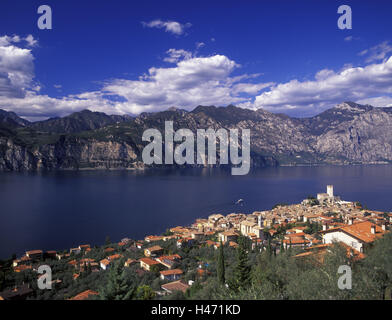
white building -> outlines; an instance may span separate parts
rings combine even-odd
[[[240,232],[245,236],[252,236],[253,234],[256,235],[257,238],[263,238],[263,227],[259,226],[258,223],[256,223],[249,221],[245,220],[240,223]]]
[[[227,230],[229,231],[222,232],[218,234],[219,240],[220,241],[223,243],[225,243],[231,241],[236,241],[238,237],[238,234],[233,230]]]
[[[333,228],[321,231],[323,238],[323,244],[329,244],[335,242],[342,242],[356,250],[360,252],[364,252],[365,246],[385,234],[386,231],[382,228],[368,221],[363,222],[355,223],[343,227]]]

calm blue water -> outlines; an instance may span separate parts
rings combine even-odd
[[[214,169],[203,169],[166,171],[160,170],[141,172],[113,171],[109,172],[95,171],[22,174],[18,173],[0,173],[0,258],[5,258],[14,253],[20,255],[26,250],[36,249],[51,250],[65,249],[83,244],[100,245],[104,243],[106,236],[110,236],[111,240],[118,241],[124,237],[140,239],[147,235],[162,233],[169,227],[189,224],[199,217],[205,217],[213,213],[250,212],[268,209],[278,202],[297,203],[309,195],[324,192],[327,184],[334,184],[335,194],[339,195],[345,200],[359,201],[370,208],[387,211],[392,210],[392,166],[361,166],[333,167],[287,167],[260,169],[245,176],[231,176],[229,171]],[[233,205],[240,197],[246,201],[243,206]]]

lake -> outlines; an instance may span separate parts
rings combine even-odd
[[[27,250],[37,249],[48,250],[62,250],[82,244],[103,245],[107,235],[113,241],[118,241],[125,237],[141,239],[147,235],[163,233],[167,228],[179,225],[189,225],[197,218],[206,217],[213,213],[227,214],[234,212],[252,213],[253,211],[270,209],[276,203],[298,203],[307,196],[326,191],[326,184],[333,184],[335,194],[348,201],[359,201],[370,209],[388,211],[392,210],[392,166],[386,165],[367,166],[282,167],[259,169],[251,172],[245,176],[231,176],[230,171],[215,169],[190,169],[134,171],[94,171],[34,173],[0,173],[0,259],[9,257],[14,253],[19,256]],[[245,199],[242,206],[234,204],[239,199]]]

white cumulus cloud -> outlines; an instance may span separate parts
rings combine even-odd
[[[22,40],[19,36],[4,36],[0,38],[0,96],[20,97],[24,97],[24,90],[29,88],[33,85],[32,81],[34,76],[34,66],[33,61],[34,59],[30,49],[18,47],[16,44]]]
[[[168,56],[164,58],[164,61],[172,63],[176,63],[180,61],[181,60],[186,60],[192,58],[193,55],[192,52],[187,51],[182,49],[175,49],[171,48],[166,52]]]
[[[45,117],[60,116],[85,109],[113,114],[138,114],[142,112],[161,111],[173,106],[190,110],[199,105],[221,105],[235,104],[241,107],[254,109],[263,108],[271,111],[305,115],[312,115],[343,101],[351,100],[361,103],[368,103],[377,106],[392,106],[392,57],[385,55],[382,61],[359,67],[344,65],[340,70],[324,69],[317,72],[312,80],[302,81],[297,78],[285,83],[261,82],[257,79],[262,73],[240,74],[241,66],[227,56],[219,54],[208,56],[201,56],[183,49],[168,49],[164,61],[171,63],[170,67],[150,67],[144,75],[134,79],[112,79],[105,82],[99,90],[83,92],[77,94],[54,98],[40,93],[34,73],[34,61],[33,50],[37,43],[35,39],[14,35],[0,37],[0,108],[13,111],[22,116],[41,119]],[[371,55],[376,51],[371,48],[364,55]],[[56,89],[66,89],[54,83]],[[383,45],[384,52],[389,48]]]
[[[296,79],[273,86],[270,90],[262,93],[255,98],[255,107],[278,111],[291,110],[304,110],[321,111],[321,110],[346,100],[358,101],[392,94],[392,56],[388,59],[378,64],[371,64],[364,67],[353,67],[347,66],[340,72],[325,69],[320,71],[315,75],[315,79],[310,81],[300,81]]]
[[[125,98],[126,102],[122,105],[123,110],[133,113],[139,113],[145,111],[153,111],[162,110],[175,106],[187,109],[192,109],[199,104],[210,105],[224,105],[232,103],[241,103],[249,100],[249,98],[240,97],[238,93],[255,93],[269,85],[267,84],[238,83],[241,79],[229,76],[239,65],[222,54],[206,57],[195,57],[184,59],[176,63],[176,66],[171,68],[150,68],[148,73],[143,79],[135,80],[127,80],[119,79],[112,81],[102,88],[102,91],[109,95],[119,96]]]
[[[151,67],[148,72],[136,80],[122,79],[114,79],[106,81],[100,90],[55,98],[39,93],[39,88],[34,81],[34,59],[31,48],[22,48],[15,45],[17,39],[0,37],[0,108],[13,111],[22,116],[40,119],[53,116],[61,116],[84,109],[88,109],[113,114],[138,114],[145,111],[161,111],[173,106],[190,110],[199,104],[206,105],[225,105],[233,103],[242,104],[251,103],[252,95],[259,93],[263,89],[273,84],[271,83],[254,83],[259,74],[245,74],[234,76],[231,74],[240,68],[239,64],[225,56],[217,54],[205,57],[199,57],[188,51],[181,49],[168,49],[165,61],[172,63],[172,67],[163,68]],[[61,89],[60,85],[54,84],[54,88]]]

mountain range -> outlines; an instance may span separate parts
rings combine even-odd
[[[381,108],[349,102],[344,102],[313,117],[307,118],[293,118],[283,114],[277,114],[261,109],[255,111],[236,107],[231,105],[226,107],[200,106],[189,112],[181,109],[171,108],[165,111],[152,113],[143,113],[136,117],[113,115],[85,110],[60,118],[52,118],[43,121],[31,122],[21,118],[14,113],[0,110],[0,171],[20,171],[82,169],[133,169],[145,167],[141,158],[142,151],[146,143],[140,140],[145,129],[156,128],[163,133],[164,121],[173,120],[175,129],[188,128],[194,132],[198,129],[238,128],[243,129],[249,128],[251,132],[251,165],[256,167],[286,165],[363,164],[392,163],[392,108]]]

